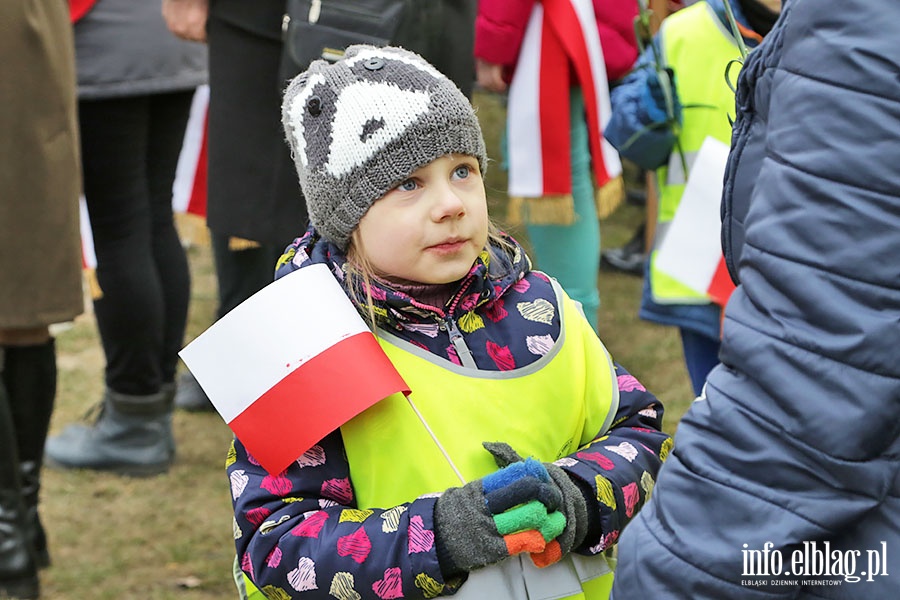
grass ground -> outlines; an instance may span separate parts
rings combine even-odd
[[[177,413],[173,421],[178,451],[176,463],[167,475],[144,479],[129,479],[103,473],[45,471],[41,513],[48,530],[53,566],[42,574],[43,598],[52,600],[173,599],[213,600],[235,598],[231,572],[233,549],[229,488],[224,472],[225,453],[231,437],[229,430],[217,415]],[[641,280],[631,275],[602,271],[598,280],[601,295],[600,334],[613,356],[661,398],[666,407],[665,428],[672,433],[692,398],[676,331],[639,321],[636,316]],[[59,391],[50,433],[58,433],[64,425],[80,420],[102,395],[104,359],[90,312],[58,335]],[[201,244],[189,248],[193,287],[187,341],[198,335],[211,323],[215,308],[215,280],[209,248]],[[601,224],[603,247],[614,247],[625,243],[642,218],[641,208],[626,205]],[[496,157],[503,108],[495,97],[475,96],[491,156]],[[505,183],[501,169],[494,163],[487,180],[492,214],[502,216]],[[527,244],[523,231],[513,233]]]

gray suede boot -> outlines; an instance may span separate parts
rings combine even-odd
[[[55,468],[109,471],[128,476],[150,476],[166,472],[174,460],[175,451],[172,430],[172,394],[170,390],[162,390],[155,394],[144,396],[126,395],[107,389],[104,396],[100,414],[93,426],[79,425],[69,425],[61,434],[48,438],[45,448],[45,465]]]

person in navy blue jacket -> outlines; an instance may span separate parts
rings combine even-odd
[[[739,285],[726,308],[720,365],[710,373],[705,392],[680,422],[673,454],[662,470],[650,502],[622,533],[613,597],[617,600],[656,598],[894,598],[900,588],[900,367],[897,350],[900,345],[900,132],[900,49],[893,24],[900,22],[900,4],[848,0],[832,11],[813,0],[787,0],[778,23],[759,47],[749,54],[739,79],[732,147],[725,175],[723,202],[723,247],[732,277]]]

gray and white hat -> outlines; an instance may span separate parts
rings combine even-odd
[[[289,83],[283,99],[282,120],[305,197],[311,222],[323,237],[346,249],[351,234],[372,204],[421,167],[442,156],[452,153],[470,155],[478,160],[483,173],[486,169],[486,149],[478,120],[469,101],[456,85],[417,54],[398,47],[349,46],[343,58],[333,64],[319,59]]]

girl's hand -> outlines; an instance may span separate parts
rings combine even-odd
[[[206,42],[206,23],[208,15],[208,0],[162,0],[162,14],[170,31],[178,37],[189,41]]]
[[[484,61],[480,59],[476,59],[476,71],[477,83],[482,87],[490,91],[497,93],[501,93],[507,90],[508,86],[503,77],[504,69],[502,65]]]

